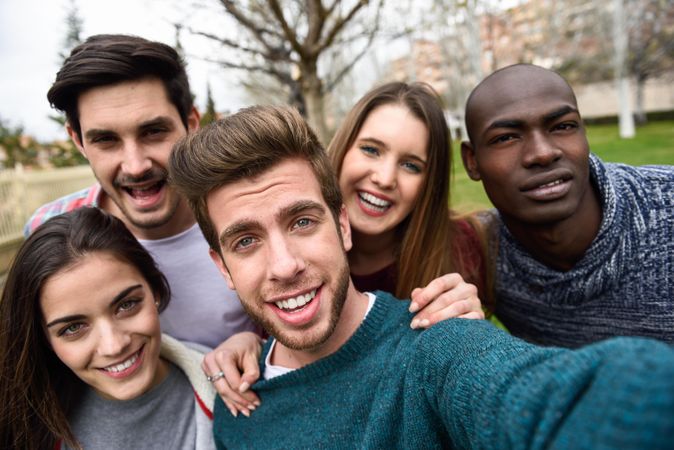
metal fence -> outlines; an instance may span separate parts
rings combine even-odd
[[[90,185],[96,180],[88,165],[50,170],[29,171],[20,168],[0,170],[0,274],[5,271],[16,249],[23,240],[22,228],[35,209],[47,202]]]

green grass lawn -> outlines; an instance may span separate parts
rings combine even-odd
[[[661,164],[674,165],[674,121],[659,121],[650,123],[638,128],[634,139],[619,139],[617,125],[595,125],[586,127],[591,150],[605,161],[620,162],[632,165]],[[454,209],[465,212],[492,206],[483,190],[481,183],[470,180],[464,170],[460,155],[460,144],[456,141],[453,145],[454,174],[452,183],[451,200]]]

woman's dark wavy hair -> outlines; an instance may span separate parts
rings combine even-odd
[[[0,448],[53,449],[56,442],[62,441],[74,448],[80,448],[67,421],[68,411],[77,398],[77,392],[82,383],[55,355],[46,338],[40,306],[40,295],[46,281],[56,274],[70,268],[87,255],[100,252],[108,254],[136,268],[150,286],[161,311],[167,306],[170,296],[168,283],[149,254],[138,242],[119,219],[96,208],[83,208],[52,218],[39,227],[21,246],[8,273],[0,305],[0,419]]]

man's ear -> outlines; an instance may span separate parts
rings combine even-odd
[[[200,127],[200,114],[197,109],[193,106],[190,111],[187,118],[188,132],[192,132],[198,130]]]
[[[209,248],[209,255],[225,279],[230,289],[235,290],[235,287],[230,274],[219,252],[214,251],[212,248]]]
[[[346,207],[343,203],[340,210],[339,219],[339,225],[342,238],[342,243],[344,250],[348,252],[352,247],[351,230]]]
[[[467,141],[463,141],[461,144],[461,154],[464,167],[468,175],[472,180],[477,181],[481,180],[481,177],[477,168],[477,163],[475,157],[475,152],[473,147],[471,143]]]
[[[80,138],[78,134],[71,126],[67,121],[66,123],[66,130],[69,136],[81,154],[87,159],[89,159],[88,158],[85,152]]]

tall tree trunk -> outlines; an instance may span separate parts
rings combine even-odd
[[[326,124],[324,108],[324,99],[322,89],[322,82],[316,73],[303,73],[302,92],[305,100],[307,116],[307,120],[325,147],[328,143],[329,135]]]
[[[636,88],[635,113],[634,115],[636,124],[642,125],[647,123],[647,117],[645,112],[644,103],[644,95],[645,85],[647,78],[643,73],[638,73],[636,79]]]
[[[630,97],[629,81],[626,68],[628,41],[627,31],[623,0],[613,0],[614,12],[613,16],[614,54],[614,73],[618,98],[619,110],[619,134],[621,138],[633,138],[635,135],[635,128]]]

